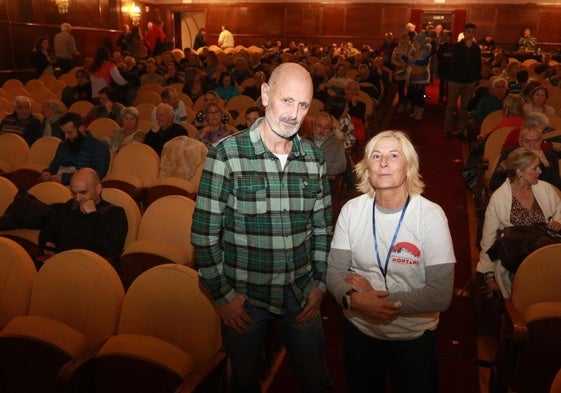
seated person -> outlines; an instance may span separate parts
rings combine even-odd
[[[59,123],[64,137],[63,141],[59,144],[54,158],[48,168],[42,172],[41,177],[42,181],[53,181],[68,185],[73,174],[78,170],[85,167],[89,167],[96,171],[99,177],[103,178],[106,174],[109,168],[110,154],[108,147],[101,141],[93,137],[91,133],[87,131],[82,118],[79,114],[71,112],[67,112],[59,118]]]
[[[41,106],[41,111],[43,115],[43,121],[41,125],[41,136],[53,136],[63,140],[63,135],[60,126],[59,119],[63,113],[57,101],[53,99],[48,99],[43,102]]]
[[[524,112],[523,110],[524,100],[519,94],[508,94],[504,100],[503,99],[502,117],[497,125],[486,133],[482,131],[477,138],[478,142],[483,143],[492,132],[500,128],[507,127],[513,127],[520,128],[524,121]]]
[[[241,131],[244,130],[249,129],[255,122],[258,118],[264,116],[264,111],[259,107],[255,106],[251,106],[246,109],[245,114],[245,123],[241,124],[239,124],[236,128]]]
[[[187,135],[186,129],[180,125],[174,122],[174,111],[172,106],[161,102],[156,108],[156,123],[158,127],[157,131],[151,130],[145,135],[144,143],[153,148],[158,154],[160,156],[165,143],[177,136]]]
[[[347,66],[343,64],[338,64],[335,70],[335,74],[332,78],[328,80],[327,84],[328,88],[332,90],[337,94],[344,94],[344,89],[348,83],[351,79],[347,77]]]
[[[140,143],[144,142],[145,135],[144,131],[138,128],[139,114],[138,110],[134,107],[126,107],[121,111],[122,119],[122,127],[114,131],[111,137],[107,142],[112,152],[117,153],[122,147],[135,142]]]
[[[217,83],[216,91],[221,98],[226,102],[236,96],[240,94],[238,88],[233,80],[232,76],[229,72],[225,71],[220,73]]]
[[[215,102],[209,102],[205,107],[205,120],[207,125],[198,131],[197,134],[196,139],[204,143],[207,148],[209,147],[223,138],[231,134],[230,130],[225,124],[221,122],[221,108],[219,104]]]
[[[179,99],[179,94],[175,88],[171,86],[168,86],[163,88],[160,94],[163,103],[170,105],[174,111],[174,115],[173,122],[179,124],[188,120],[184,102]],[[153,129],[156,130],[159,128],[156,125],[156,108],[152,111],[151,120],[153,125]]]
[[[521,36],[518,43],[519,46],[518,51],[523,52],[533,52],[536,50],[537,44],[537,38],[532,36],[530,28],[526,28],[523,33],[523,34],[522,38]]]
[[[503,172],[506,180],[492,195],[486,211],[481,243],[480,261],[477,266],[477,272],[482,273],[489,277],[490,290],[498,290],[493,280],[494,264],[490,259],[486,251],[493,245],[496,239],[498,229],[514,225],[529,225],[547,222],[550,229],[557,231],[561,230],[561,205],[561,201],[549,183],[539,180],[541,163],[540,158],[535,154],[535,150],[524,148],[518,148],[510,151],[505,160],[500,163],[499,170]]]
[[[489,90],[489,95],[483,96],[478,102],[474,112],[470,118],[467,126],[469,131],[469,134],[475,138],[479,134],[482,123],[486,116],[495,111],[503,109],[503,101],[507,93],[507,83],[506,79],[500,77],[493,80],[491,84],[491,88]]]
[[[310,136],[310,140],[322,151],[326,161],[327,171],[327,175],[330,181],[334,181],[336,175],[344,173],[346,168],[347,162],[343,145],[333,133],[334,129],[333,126],[334,118],[328,113],[324,111],[319,111],[314,121],[312,130]]]
[[[210,90],[204,93],[204,106],[211,102],[215,102],[219,104],[221,108],[222,112],[221,121],[222,123],[227,125],[230,121],[230,117],[227,111],[223,107],[223,102],[216,91]],[[200,110],[195,114],[195,118],[192,123],[196,128],[200,129],[206,125],[205,114],[204,110]]]
[[[123,249],[128,228],[128,223],[124,209],[104,201],[102,197],[102,186],[98,174],[92,168],[82,168],[73,174],[70,183],[70,187],[73,198],[60,207],[57,213],[45,226],[39,234],[39,246],[45,249],[45,254],[50,256],[54,253],[72,249],[86,249],[94,252],[106,258],[118,256]]]
[[[7,133],[14,133],[23,137],[30,147],[37,139],[41,137],[41,121],[32,114],[32,109],[31,98],[24,96],[16,96],[14,100],[14,112],[5,116],[0,123],[0,134]]]
[[[253,79],[255,83],[245,87],[241,94],[246,95],[253,99],[253,100],[257,100],[261,95],[261,85],[266,82],[266,77],[264,71],[258,71],[253,75]]]
[[[536,112],[542,113],[549,116],[555,115],[555,109],[552,107],[546,104],[548,97],[548,92],[547,88],[541,85],[539,85],[532,89],[529,95],[530,100],[524,104],[524,111],[527,115],[531,113]]]
[[[504,142],[502,147],[501,152],[513,147],[519,147],[519,143],[520,133],[521,128],[530,125],[536,125],[542,130],[544,134],[552,130],[550,126],[550,122],[548,117],[542,113],[534,112],[526,116],[522,125],[520,128],[516,128],[509,132]]]
[[[540,180],[550,183],[561,190],[561,178],[559,172],[559,168],[557,155],[550,151],[544,151],[542,147],[543,133],[542,128],[536,125],[524,125],[520,131],[519,142],[519,146],[531,150],[538,159],[539,170],[537,175]],[[507,176],[505,172],[500,170],[502,162],[506,160],[509,155],[515,148],[509,148],[501,154],[497,168],[490,179],[489,184],[492,191],[496,190],[504,183]]]
[[[357,81],[349,81],[345,89],[345,97],[347,100],[348,110],[348,114],[352,117],[359,119],[364,125],[366,122],[366,107],[365,103],[359,100],[360,87]]]
[[[163,87],[165,87],[166,83],[165,79],[162,75],[158,73],[158,67],[155,60],[153,58],[149,58],[145,63],[145,73],[141,75],[140,80],[141,86],[149,82],[157,83]]]
[[[86,101],[92,102],[92,89],[90,77],[90,74],[86,68],[80,68],[75,71],[75,77],[77,82],[75,86],[68,86],[63,89],[61,95],[61,100],[68,108],[74,103],[81,100]]]
[[[509,81],[508,86],[508,93],[511,94],[521,94],[529,78],[529,73],[528,71],[524,69],[525,70],[520,70],[516,72],[516,75],[515,80]]]
[[[90,122],[98,118],[110,118],[122,126],[122,116],[121,112],[124,107],[120,102],[116,102],[116,98],[112,87],[106,86],[101,89],[98,94],[99,104],[94,106],[90,111],[87,116],[87,121]]]

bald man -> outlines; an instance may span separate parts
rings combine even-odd
[[[102,186],[98,175],[92,168],[83,168],[74,173],[71,179],[70,186],[73,198],[60,207],[57,214],[41,231],[39,237],[39,245],[44,249],[47,256],[57,252],[78,248],[90,250],[106,258],[118,256],[123,248],[128,229],[127,219],[123,208],[107,203],[102,197]]]
[[[165,103],[161,103],[155,108],[156,116],[156,121],[157,129],[148,132],[145,137],[144,143],[152,147],[158,154],[160,156],[165,143],[177,136],[188,135],[186,129],[182,126],[174,122],[174,108],[170,105]]]
[[[305,392],[327,392],[331,387],[325,365],[323,333],[320,312],[320,306],[326,287],[326,261],[332,234],[331,201],[325,161],[322,154],[310,141],[301,139],[297,133],[310,107],[313,91],[310,73],[297,63],[286,63],[278,66],[261,88],[262,101],[265,108],[265,116],[257,120],[248,130],[239,132],[223,139],[210,147],[201,180],[193,220],[191,241],[194,246],[201,280],[213,298],[222,321],[222,333],[232,364],[232,392],[260,392],[260,377],[263,372],[264,337],[269,322],[280,330],[287,350]]]

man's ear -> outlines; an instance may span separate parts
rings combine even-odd
[[[80,125],[78,128],[78,132],[83,135],[85,136],[86,134],[86,127],[84,125]]]
[[[270,89],[269,85],[266,83],[262,83],[261,88],[261,101],[262,105],[266,107],[268,104],[269,95]]]

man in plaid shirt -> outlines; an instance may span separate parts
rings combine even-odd
[[[200,183],[190,242],[194,245],[201,280],[213,298],[222,321],[222,335],[232,361],[232,392],[260,392],[260,377],[264,363],[263,354],[266,329],[270,321],[281,330],[284,343],[306,392],[327,392],[331,387],[325,364],[323,330],[320,315],[320,306],[326,287],[326,261],[332,234],[331,201],[324,157],[316,147],[296,134],[309,109],[313,93],[311,77],[305,69],[295,63],[285,63],[276,68],[268,82],[262,85],[262,101],[266,109],[264,118],[260,118],[250,129],[225,138],[210,148]]]

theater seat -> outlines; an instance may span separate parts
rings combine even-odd
[[[506,311],[504,321],[501,352],[505,361],[499,364],[499,373],[501,384],[505,387],[509,386],[519,393],[547,393],[556,373],[561,366],[561,311],[561,292],[559,283],[561,283],[561,243],[540,248],[525,258],[515,274],[512,286],[512,297],[505,300]]]
[[[216,313],[211,300],[201,288],[196,271],[184,266],[173,264],[166,264],[152,268],[138,276],[127,291],[124,301],[117,335],[110,337],[97,354],[94,361],[94,384],[96,392],[142,393],[146,392],[173,393],[183,384],[184,391],[215,392],[224,391],[224,378],[226,355],[222,348],[219,318]]]
[[[140,224],[137,240],[126,247],[122,254],[118,264],[118,269],[125,288],[128,288],[133,281],[138,275],[152,267],[160,264],[173,263],[190,266],[194,265],[194,249],[190,242],[191,226],[195,203],[192,199],[178,195],[170,195],[158,199],[149,206],[143,214]]]
[[[31,291],[34,280],[37,273],[34,263],[26,251],[18,244],[14,241],[4,237],[0,237],[0,328],[3,328],[12,318],[27,314]]]
[[[41,172],[45,170],[50,164],[56,153],[58,146],[61,141],[60,139],[52,136],[46,136],[38,139],[34,142],[29,151],[26,162],[16,167],[10,177],[19,190],[27,190],[36,184],[40,182]]]
[[[4,177],[0,176],[0,216],[2,216],[8,207],[12,202],[14,198],[18,191],[17,187],[8,179]]]
[[[19,135],[12,133],[4,133],[0,135],[0,175],[9,175],[18,167],[22,165],[26,162],[29,151],[29,147],[24,139]]]
[[[107,339],[116,333],[124,294],[124,290],[117,274],[107,261],[95,253],[84,250],[70,250],[55,255],[47,261],[38,273],[34,282],[27,316],[14,317],[0,332],[0,368],[2,387],[4,392],[56,392],[57,375],[62,367],[96,352]]]
[[[137,239],[138,231],[141,218],[141,213],[139,208],[135,201],[127,194],[121,190],[112,188],[104,188],[102,191],[102,198],[111,204],[122,207],[124,209],[127,219],[128,229],[124,247],[126,247]]]

